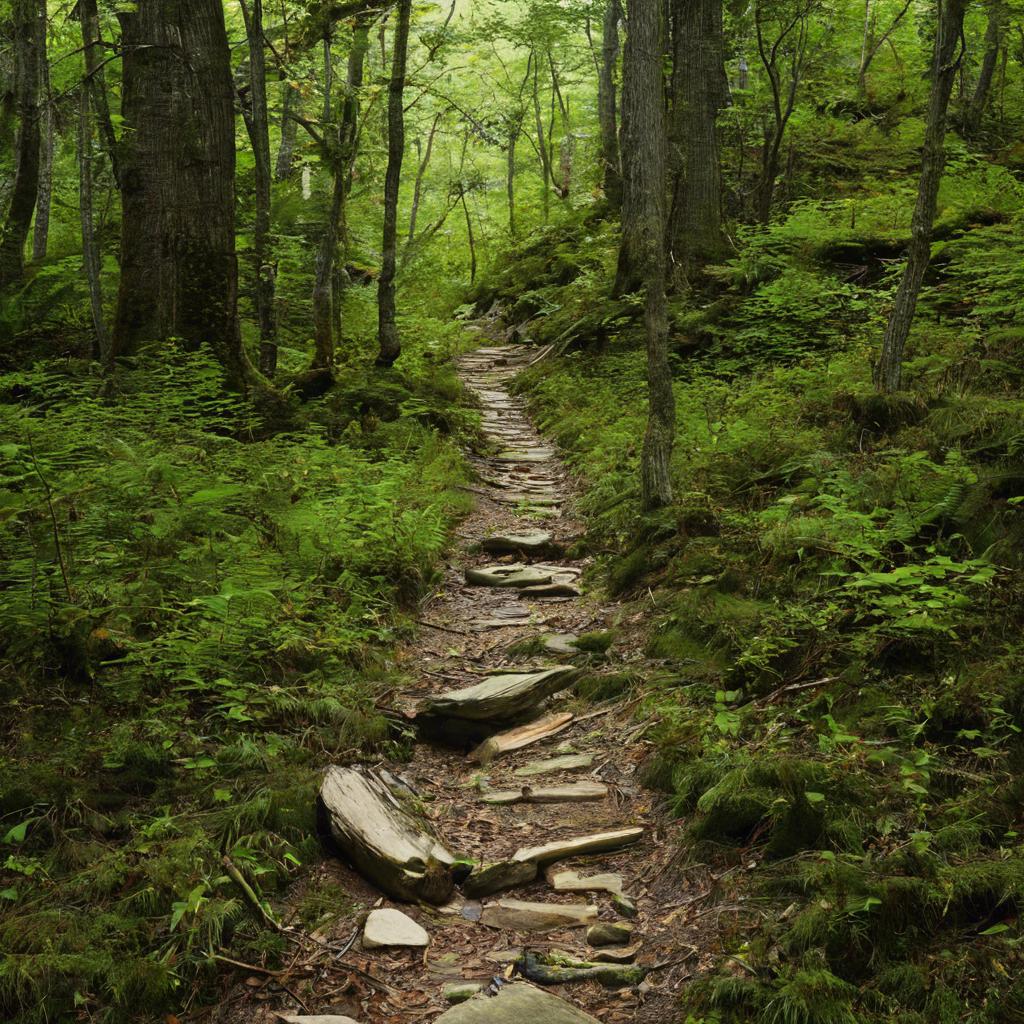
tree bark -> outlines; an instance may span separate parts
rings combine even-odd
[[[964,117],[964,134],[969,137],[976,136],[979,132],[988,101],[1001,46],[1004,14],[1003,0],[988,0],[987,24],[984,42],[984,51],[978,78]]]
[[[390,367],[401,355],[401,345],[396,323],[395,290],[398,196],[405,141],[403,103],[411,7],[411,0],[399,0],[388,99],[388,161],[385,179],[382,254],[382,267],[378,283],[378,331],[379,351],[376,364]]]
[[[444,114],[443,110],[436,113],[427,137],[425,148],[418,162],[411,206],[407,239],[407,246],[412,244],[415,238],[419,207],[422,196],[424,178],[431,159],[434,140],[441,120]],[[418,156],[420,153],[420,141],[418,138],[416,143]]]
[[[369,32],[373,14],[357,19],[347,65],[346,92],[339,124],[335,150],[331,156],[334,172],[331,202],[317,254],[313,295],[314,345],[313,368],[330,368],[334,361],[334,335],[340,295],[335,286],[335,268],[339,235],[344,220],[345,204],[351,182],[351,171],[357,153],[359,94],[363,81],[365,60],[369,47]]]
[[[622,19],[621,0],[607,0],[603,21],[601,59],[598,71],[598,105],[601,147],[602,188],[610,208],[615,212],[622,207],[622,186],[618,137],[617,98],[615,76],[619,52],[619,25]]]
[[[90,107],[91,90],[84,82],[79,91],[79,105],[76,136],[79,173],[79,205],[82,246],[83,268],[89,291],[93,333],[92,356],[99,361],[106,359],[109,346],[109,335],[104,315],[101,281],[101,259],[95,236],[93,211],[92,142],[92,115]]]
[[[40,74],[38,16],[38,0],[13,0],[11,10],[14,74],[14,102],[18,118],[18,126],[15,144],[15,176],[0,237],[0,291],[20,280],[24,271],[24,252],[38,195],[40,164],[40,123],[38,99]]]
[[[669,247],[676,274],[685,279],[696,267],[723,255],[725,242],[721,219],[721,177],[716,122],[719,109],[728,104],[729,94],[724,64],[724,42],[721,0],[674,0],[674,23],[673,101],[669,155],[671,202],[669,221]]]
[[[275,309],[275,289],[276,265],[273,258],[271,232],[271,164],[266,79],[265,45],[263,23],[263,0],[252,0],[251,10],[245,0],[240,0],[249,48],[251,114],[247,126],[254,157],[255,205],[254,242],[254,270],[257,314],[260,332],[260,347],[259,364],[261,372],[271,378],[276,370],[277,350]]]
[[[39,17],[39,39],[38,46],[41,102],[40,113],[41,125],[39,185],[33,237],[32,260],[39,261],[45,259],[47,251],[52,195],[55,134],[53,99],[51,93],[48,54],[48,21],[46,0],[40,0]]]
[[[515,212],[515,183],[516,161],[516,146],[521,130],[521,120],[512,124],[509,129],[506,154],[506,195],[508,214],[508,223],[509,233],[512,238],[516,237],[517,232]]]
[[[537,150],[541,165],[543,188],[542,200],[544,221],[546,224],[549,218],[552,171],[547,139],[543,124],[540,102],[540,91],[538,69],[539,60],[535,53],[531,53],[533,64],[532,99],[535,118],[535,126],[537,138]]]
[[[276,159],[275,174],[275,180],[280,181],[287,180],[291,176],[293,168],[292,164],[297,128],[297,123],[291,115],[293,106],[298,100],[298,90],[293,87],[288,80],[282,82],[283,88],[280,134],[280,142]]]
[[[97,0],[79,0],[78,5],[82,28],[86,76],[90,92],[91,108],[98,123],[99,133],[109,161],[115,184],[120,188],[120,173],[117,141],[110,112],[101,48],[102,40],[97,4]]]
[[[665,292],[666,264],[665,247],[666,209],[664,94],[661,55],[663,51],[662,8],[659,0],[633,0],[630,6],[624,54],[622,110],[623,124],[622,164],[624,193],[622,247],[620,251],[620,276],[638,277],[644,289],[649,409],[641,462],[642,509],[649,511],[671,502],[670,459],[675,435],[675,405],[668,356],[668,324]]]
[[[244,355],[237,317],[237,266],[234,224],[235,124],[234,95],[223,7],[219,0],[140,0],[135,11],[120,13],[124,49],[122,111],[128,130],[123,146],[122,191],[121,277],[110,359],[131,355],[144,343],[176,337],[194,345],[208,344],[224,366],[231,386],[242,387],[252,368]]]
[[[930,259],[931,237],[945,157],[945,140],[948,106],[952,89],[962,57],[961,43],[966,0],[941,0],[934,45],[932,67],[932,82],[926,120],[922,164],[917,200],[912,218],[910,243],[907,262],[890,314],[874,376],[876,390],[890,394],[901,389],[903,357],[919,294]]]

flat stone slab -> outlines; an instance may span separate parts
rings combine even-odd
[[[642,946],[638,944],[630,947],[620,948],[606,948],[598,950],[589,957],[591,961],[597,963],[606,963],[629,964],[634,962]]]
[[[549,584],[552,580],[552,572],[539,570],[520,564],[506,566],[502,565],[479,568],[466,568],[465,573],[466,582],[473,585],[500,588],[504,587],[519,588],[538,586]]]
[[[553,842],[539,846],[519,849],[513,856],[512,860],[532,862],[542,866],[570,857],[617,850],[638,842],[645,832],[642,827],[629,828]]]
[[[567,666],[558,666],[531,672],[505,671],[488,677],[479,683],[463,689],[448,691],[424,701],[422,712],[428,716],[447,717],[500,723],[509,721],[538,706],[547,698],[570,686],[578,676],[577,670]]]
[[[601,922],[588,928],[586,935],[586,940],[589,945],[597,947],[608,946],[623,946],[629,944],[633,936],[633,925],[623,922]]]
[[[549,869],[547,873],[548,881],[556,892],[570,892],[574,893],[595,892],[604,892],[616,894],[621,894],[623,887],[623,880],[621,875],[616,873],[607,873],[585,876],[576,871],[570,870],[553,871]]]
[[[598,907],[588,904],[552,904],[506,899],[485,906],[481,918],[481,923],[489,927],[517,931],[548,931],[589,926],[597,921]]]
[[[544,760],[532,762],[515,770],[513,774],[517,777],[529,777],[537,775],[584,769],[592,766],[594,759],[592,754],[570,754]]]
[[[342,1015],[286,1015],[279,1018],[286,1024],[359,1024],[353,1018]]]
[[[425,929],[401,911],[393,908],[378,908],[370,912],[365,923],[362,940],[364,949],[392,947],[425,947],[429,945],[429,936]]]
[[[582,591],[574,584],[567,582],[558,582],[552,581],[546,583],[519,587],[519,597],[524,598],[565,597],[578,597],[582,595]]]
[[[595,1018],[550,993],[523,982],[517,982],[500,987],[497,996],[473,998],[448,1010],[436,1020],[434,1024],[600,1024]]]
[[[524,533],[508,534],[498,534],[481,540],[481,547],[487,552],[500,554],[543,551],[549,548],[552,541],[552,534],[545,531],[533,531]]]
[[[559,803],[575,803],[604,800],[608,793],[607,786],[599,783],[582,782],[550,787],[537,787],[523,786],[520,790],[497,791],[486,794],[483,798],[484,803],[499,805],[513,805],[519,803],[552,804]]]
[[[446,1001],[453,1004],[461,1003],[477,995],[483,991],[483,984],[479,982],[454,982],[443,985],[443,994]]]
[[[542,645],[545,653],[561,656],[574,656],[582,653],[575,645],[579,636],[571,634],[548,634],[542,638]]]

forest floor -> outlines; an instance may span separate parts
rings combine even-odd
[[[419,638],[396,653],[396,666],[409,682],[393,699],[399,712],[409,713],[429,695],[469,686],[494,669],[556,665],[559,657],[542,651],[543,638],[552,635],[600,636],[613,625],[617,643],[606,653],[572,656],[596,685],[563,692],[537,713],[572,712],[568,727],[543,741],[497,758],[484,768],[471,763],[465,752],[419,742],[409,764],[384,764],[416,792],[446,847],[461,857],[482,862],[509,857],[517,848],[638,825],[645,829],[641,842],[618,852],[559,862],[558,869],[620,873],[638,912],[633,924],[638,964],[653,969],[641,985],[609,990],[594,981],[557,986],[553,991],[606,1024],[663,1024],[677,1013],[681,985],[704,966],[700,930],[714,924],[707,905],[715,881],[703,865],[681,872],[674,828],[661,813],[658,799],[641,785],[642,766],[651,749],[635,695],[601,700],[600,680],[624,671],[642,675],[645,614],[585,592],[578,597],[518,597],[515,590],[466,585],[466,568],[518,561],[553,567],[556,580],[577,581],[586,573],[587,559],[497,556],[479,550],[484,537],[546,530],[565,554],[583,527],[571,514],[575,488],[566,470],[529,423],[521,400],[511,396],[507,385],[534,352],[521,346],[480,348],[460,358],[460,377],[480,402],[489,453],[472,457],[478,476],[475,507],[461,525],[440,585],[421,607]],[[418,1019],[432,1020],[446,1008],[443,986],[451,982],[501,983],[513,976],[515,958],[525,948],[541,952],[558,950],[587,961],[586,929],[527,933],[490,928],[480,923],[481,903],[459,897],[443,908],[393,904],[339,859],[323,861],[301,885],[316,885],[319,872],[352,895],[352,907],[316,934],[359,973],[336,972],[320,959],[295,958],[290,969],[271,978],[254,975],[221,1005],[220,1020],[277,1021],[280,1014],[349,1014],[362,1024],[405,1024]],[[369,908],[395,905],[417,920],[431,936],[428,949],[360,949],[361,924]],[[482,801],[486,791],[583,781],[605,783],[608,795],[600,802],[493,806]],[[552,891],[542,871],[535,882],[486,898],[597,904],[601,921],[623,920],[606,893],[571,894]],[[529,763],[567,753],[591,755],[592,762],[582,769],[523,777],[516,772]]]

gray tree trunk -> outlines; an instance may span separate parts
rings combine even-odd
[[[283,94],[280,133],[280,142],[276,159],[275,174],[275,179],[279,181],[287,180],[291,175],[293,169],[292,164],[297,128],[297,123],[292,116],[293,107],[299,100],[298,92],[286,79],[282,84]]]
[[[724,41],[721,0],[674,0],[674,28],[673,99],[669,157],[671,200],[669,219],[669,248],[676,275],[685,279],[693,270],[723,254],[725,246],[721,217],[721,176],[716,121],[719,110],[728,103],[729,93],[724,64]]]
[[[115,184],[120,188],[120,176],[118,146],[110,113],[102,53],[100,24],[96,0],[79,0],[78,5],[82,28],[86,74],[90,93],[91,108],[96,119],[101,140],[109,161]]]
[[[235,123],[234,94],[223,6],[220,0],[139,0],[135,11],[119,13],[124,45],[122,111],[127,127],[122,164],[121,276],[110,360],[135,353],[141,344],[174,337],[209,346],[224,366],[231,384],[242,388],[253,369],[244,355],[237,317],[237,260],[235,250]]]
[[[391,366],[401,355],[401,345],[396,323],[395,282],[397,255],[397,229],[398,197],[405,143],[403,97],[405,83],[411,4],[411,0],[399,0],[394,42],[388,100],[388,161],[385,179],[384,202],[384,220],[382,246],[382,267],[378,282],[378,333],[379,351],[376,362],[382,366]]]
[[[15,175],[0,236],[0,291],[20,280],[24,271],[24,254],[38,195],[40,164],[39,66],[38,0],[13,0],[11,13],[14,59],[14,103],[18,119],[18,125],[15,143]]]
[[[90,103],[91,90],[84,82],[79,91],[79,105],[76,136],[79,173],[79,206],[82,243],[83,269],[89,290],[91,315],[93,324],[93,337],[92,356],[99,361],[105,360],[109,349],[109,334],[105,320],[101,282],[101,259],[95,236],[93,202],[92,147],[93,136]],[[85,9],[80,3],[80,11]]]
[[[619,25],[622,19],[621,0],[607,0],[603,21],[601,59],[598,71],[598,104],[601,146],[602,188],[611,210],[619,210],[622,202],[622,187],[618,137],[618,119],[616,85],[615,77],[620,46],[619,41]]]
[[[1003,0],[988,0],[987,24],[984,43],[984,51],[978,78],[964,117],[964,134],[970,137],[978,134],[988,102],[1001,45],[1004,15],[1004,7]]]
[[[275,306],[276,265],[273,257],[271,233],[271,165],[266,76],[265,45],[263,23],[263,0],[252,0],[251,9],[245,0],[240,1],[246,29],[249,53],[251,114],[246,123],[254,156],[255,208],[254,241],[254,265],[257,314],[260,332],[259,367],[264,374],[272,377],[276,369],[277,353]]]
[[[652,510],[672,501],[670,461],[675,432],[675,407],[668,353],[668,328],[665,292],[666,279],[665,232],[666,210],[664,91],[661,56],[663,52],[662,7],[659,0],[635,0],[630,4],[623,64],[623,90],[622,103],[623,133],[622,162],[624,193],[623,218],[623,249],[629,244],[628,262],[644,287],[649,409],[641,462],[641,489],[643,510]]]
[[[40,0],[39,13],[39,65],[41,102],[40,111],[41,125],[39,185],[33,237],[32,256],[33,262],[45,259],[47,251],[52,195],[55,134],[53,99],[51,93],[48,54],[48,21],[46,0]]]
[[[932,231],[945,157],[945,138],[949,100],[962,56],[961,44],[966,0],[942,0],[936,29],[931,76],[932,82],[926,121],[921,172],[917,200],[913,214],[907,263],[896,294],[884,336],[879,359],[874,369],[875,386],[879,392],[891,393],[901,389],[903,357],[915,311],[917,300],[930,259]]]
[[[317,254],[313,295],[314,345],[313,368],[330,368],[334,361],[334,331],[340,316],[340,291],[335,287],[336,277],[334,271],[337,258],[338,238],[344,222],[345,204],[351,182],[351,175],[357,147],[359,95],[363,82],[365,60],[369,47],[369,31],[373,16],[369,14],[357,19],[347,63],[346,92],[332,161],[334,173],[331,202]]]

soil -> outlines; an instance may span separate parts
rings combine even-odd
[[[593,981],[555,986],[550,991],[607,1024],[665,1024],[682,1019],[678,999],[688,979],[700,973],[709,959],[705,948],[714,881],[702,865],[683,868],[678,826],[639,781],[650,748],[637,694],[601,704],[585,703],[568,691],[536,708],[538,718],[553,711],[575,712],[573,723],[557,735],[500,757],[485,767],[471,763],[466,751],[419,743],[409,764],[382,764],[416,791],[445,847],[460,856],[487,862],[507,857],[518,848],[637,825],[646,829],[641,842],[618,852],[562,861],[557,867],[592,874],[618,871],[637,907],[633,942],[641,944],[636,962],[652,969],[642,984],[615,991]],[[510,393],[510,380],[537,351],[521,346],[480,348],[460,358],[460,376],[480,401],[489,453],[472,457],[479,475],[475,508],[462,523],[440,587],[421,607],[419,638],[395,656],[412,685],[396,697],[396,710],[409,717],[427,695],[473,685],[485,672],[504,667],[539,667],[558,663],[564,656],[511,653],[522,642],[551,633],[580,634],[616,626],[616,641],[601,662],[601,669],[645,671],[639,639],[644,632],[643,611],[604,601],[586,587],[587,558],[489,555],[478,550],[481,539],[498,534],[546,530],[565,550],[582,534],[583,524],[573,517],[574,481],[530,423],[522,401]],[[335,877],[353,897],[353,908],[321,932],[297,942],[291,969],[269,975],[259,969],[227,995],[214,1019],[258,1024],[279,1020],[279,1014],[348,1014],[361,1024],[402,1024],[435,1020],[447,1007],[442,989],[449,982],[476,981],[495,987],[514,977],[516,955],[525,948],[541,952],[556,949],[586,961],[585,927],[553,933],[516,933],[487,928],[479,922],[480,903],[458,897],[445,908],[400,905],[384,897],[340,860],[327,860],[315,870]],[[515,590],[466,585],[465,569],[514,562],[551,566],[556,579],[580,584],[579,598],[520,598]],[[373,906],[398,906],[428,930],[431,942],[426,950],[360,949],[361,921]],[[602,782],[609,795],[601,802],[491,806],[482,801],[483,792],[574,782]],[[535,882],[485,899],[594,903],[603,921],[622,921],[607,893],[554,893],[542,871]],[[517,767],[568,752],[593,754],[590,768],[525,778],[514,775]]]

